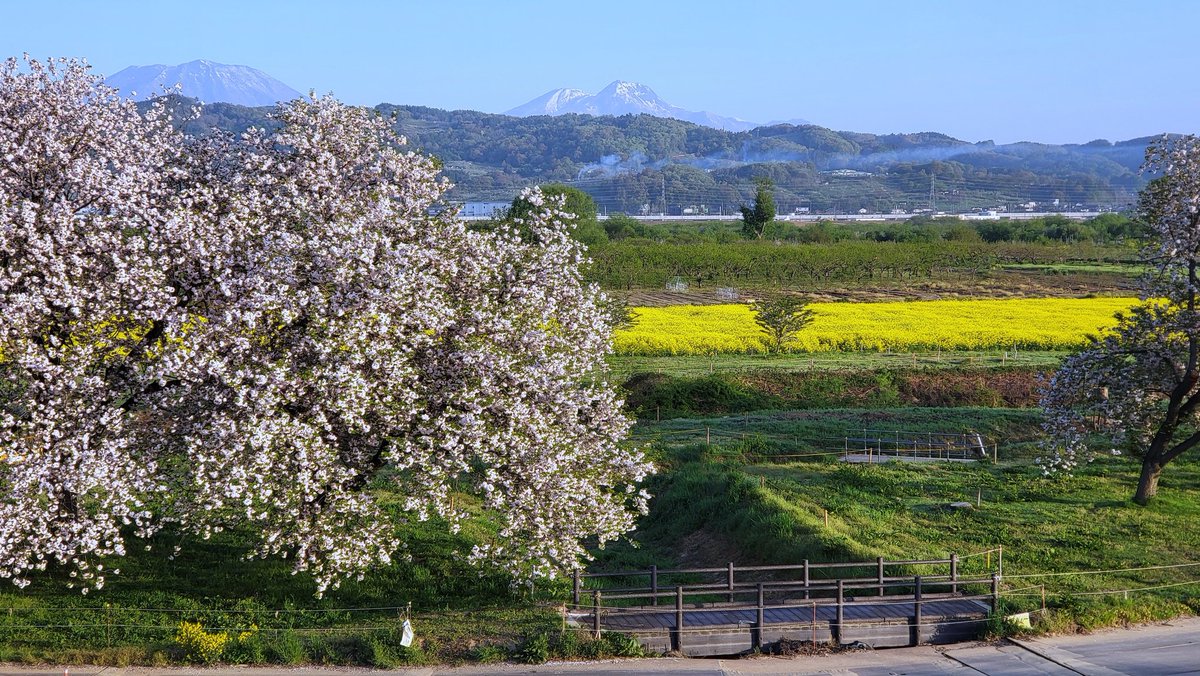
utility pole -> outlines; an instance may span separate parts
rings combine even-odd
[[[935,189],[935,175],[931,173],[930,180],[929,208],[932,212],[936,212]]]
[[[662,177],[662,203],[663,201],[662,215],[665,216],[666,214],[667,204],[665,182],[665,174]]]

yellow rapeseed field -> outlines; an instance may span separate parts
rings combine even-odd
[[[868,303],[814,303],[808,306],[816,313],[814,321],[785,346],[787,350],[805,352],[848,351],[893,351],[1027,349],[1053,350],[1074,348],[1085,344],[1087,334],[1095,334],[1115,323],[1113,315],[1138,303],[1138,298],[1102,298],[1076,299],[957,300]],[[750,353],[767,351],[766,334],[755,324],[752,311],[747,305],[730,305],[648,307],[634,308],[635,322],[631,329],[618,331],[614,338],[616,353],[643,355],[698,355],[714,353]]]

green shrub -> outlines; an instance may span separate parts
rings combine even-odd
[[[580,657],[581,653],[579,633],[573,630],[565,630],[558,633],[555,638],[552,648],[553,653],[557,656],[564,659],[571,659]]]
[[[183,659],[189,662],[207,664],[215,662],[222,656],[229,638],[227,632],[209,633],[199,623],[187,622],[181,622],[175,637],[175,641],[182,654]]]
[[[486,644],[475,647],[469,656],[476,662],[487,664],[501,662],[508,658],[508,651],[503,646],[494,644]]]
[[[225,661],[234,664],[260,664],[265,662],[265,653],[260,634],[256,626],[252,626],[251,630],[239,633],[235,638],[226,643],[224,655]]]
[[[295,665],[303,663],[306,659],[306,655],[303,644],[298,636],[289,629],[278,633],[265,642],[265,654],[269,662],[288,665]]]
[[[603,635],[603,639],[609,646],[613,654],[619,657],[641,657],[645,656],[645,651],[641,644],[635,637],[619,632],[608,632]]]
[[[550,644],[548,636],[542,632],[534,635],[527,636],[518,647],[514,654],[514,658],[518,661],[529,664],[543,664],[549,659],[550,653]]]

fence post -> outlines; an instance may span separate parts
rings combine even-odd
[[[806,558],[803,562],[803,575],[804,593],[804,597],[806,600],[810,598],[809,588],[810,582],[810,569],[809,560]]]
[[[757,602],[756,625],[756,634],[754,644],[755,649],[761,649],[763,644],[763,631],[765,623],[764,592],[764,584],[760,581],[757,585]]]
[[[593,631],[595,639],[599,639],[601,635],[601,593],[598,589],[593,592]]]
[[[574,569],[573,574],[573,590],[572,601],[573,605],[578,606],[580,602],[581,588],[581,578],[579,569]]]
[[[957,595],[958,591],[957,579],[958,577],[958,556],[955,552],[950,555],[950,567],[951,589],[952,595]]]
[[[676,636],[675,649],[682,654],[684,641],[683,639],[684,625],[683,594],[683,586],[676,586]]]
[[[922,576],[916,575],[914,581],[914,636],[913,645],[919,645],[921,641],[922,613]]]
[[[836,634],[835,641],[837,645],[841,645],[843,638],[844,606],[844,580],[840,579],[837,582]]]
[[[993,572],[991,582],[991,610],[993,615],[998,614],[999,610],[999,604],[1000,596],[999,589],[1000,575]]]
[[[734,595],[734,562],[728,562],[727,577],[728,602],[732,604],[735,600]]]
[[[659,589],[658,584],[658,573],[656,564],[652,564],[650,568],[650,572],[652,596],[652,606],[658,606],[658,593]]]
[[[880,555],[877,559],[877,570],[878,596],[883,597],[885,594],[884,579],[884,558]]]

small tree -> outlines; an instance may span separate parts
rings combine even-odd
[[[1147,303],[1118,318],[1118,326],[1063,362],[1043,394],[1050,455],[1042,461],[1047,471],[1069,470],[1094,456],[1087,439],[1094,433],[1104,437],[1109,449],[1128,448],[1142,457],[1141,473],[1133,500],[1144,505],[1156,494],[1160,475],[1167,464],[1200,444],[1197,412],[1200,407],[1200,283],[1200,139],[1190,136],[1163,139],[1148,148],[1144,171],[1160,174],[1142,193],[1139,208],[1150,229],[1145,259],[1150,269],[1143,281],[1142,297]]]
[[[798,296],[781,295],[774,297],[754,301],[751,306],[755,316],[755,322],[769,335],[771,351],[778,351],[801,330],[813,322],[814,312],[806,306],[808,302]]]
[[[776,208],[773,196],[773,183],[769,178],[763,177],[757,180],[757,189],[753,207],[741,206],[740,208],[743,218],[743,234],[748,238],[761,238],[766,227],[776,217]]]
[[[597,207],[591,195],[577,188],[557,183],[551,183],[540,187],[541,194],[547,197],[563,200],[562,211],[574,218],[570,221],[570,233],[573,238],[589,247],[601,245],[608,241],[608,234],[599,222]],[[530,203],[527,197],[520,195],[513,200],[507,215],[510,220],[525,222],[539,211],[539,206]]]

